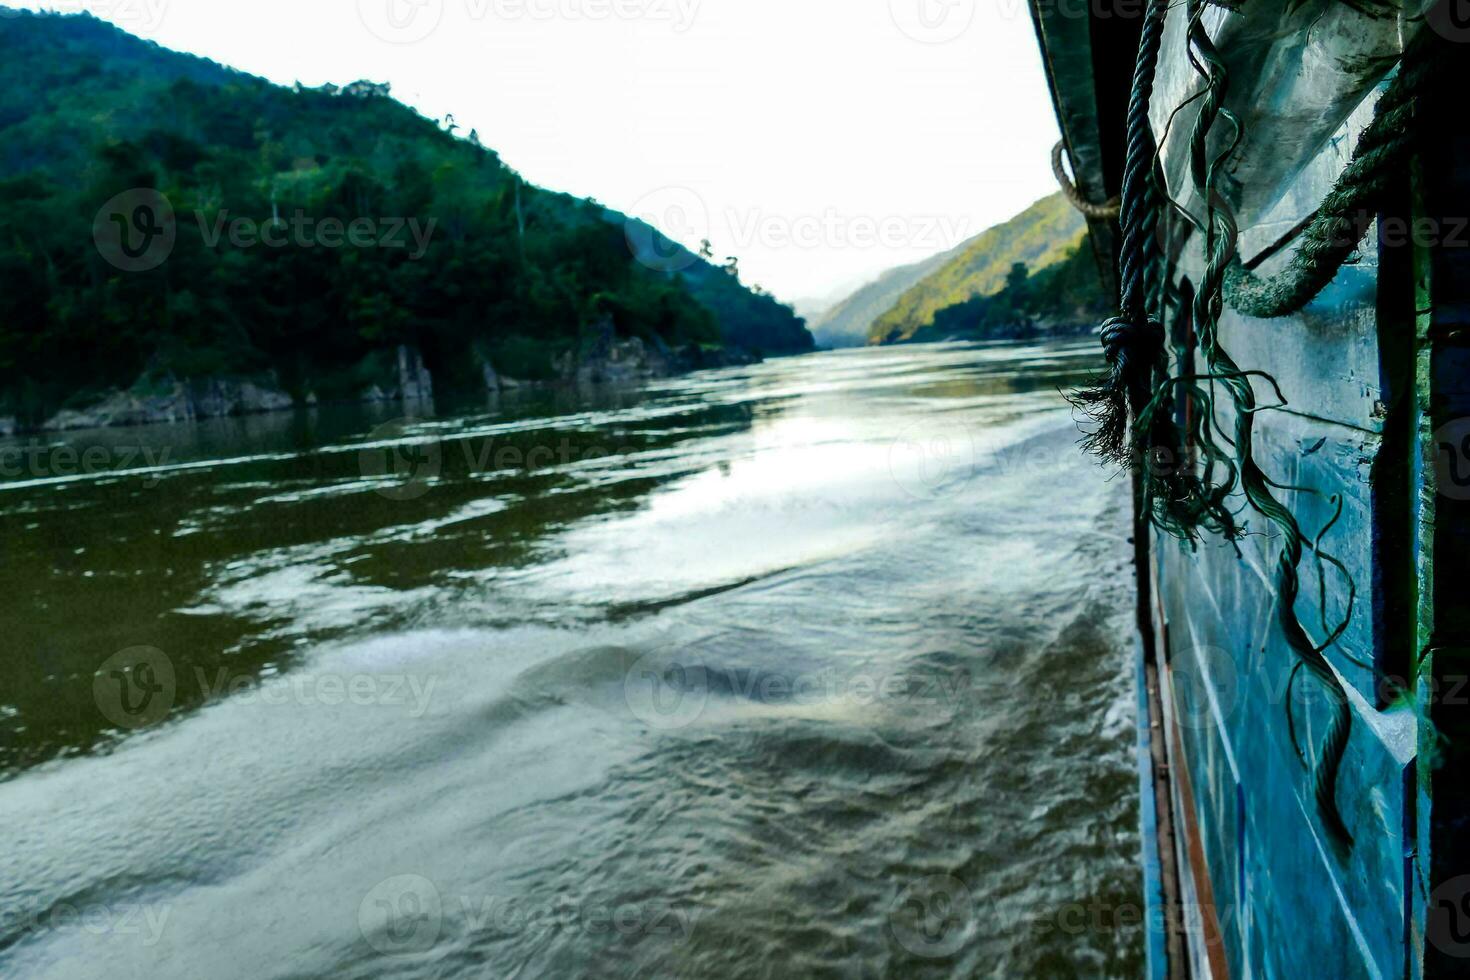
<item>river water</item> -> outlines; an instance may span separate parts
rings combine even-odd
[[[0,614],[6,627],[7,683],[0,690],[0,976],[50,978],[650,977],[1136,977],[1142,958],[1124,488],[1077,453],[1075,424],[1057,392],[1095,367],[1093,342],[1045,347],[945,345],[835,352],[683,377],[624,392],[518,392],[492,404],[428,410],[337,409],[0,442]]]

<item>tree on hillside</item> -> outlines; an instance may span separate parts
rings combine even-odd
[[[1011,267],[1007,275],[1005,289],[1017,293],[1023,291],[1030,277],[1030,272],[1026,262],[1015,262]]]

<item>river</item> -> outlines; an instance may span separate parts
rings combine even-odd
[[[937,345],[824,353],[593,394],[521,390],[488,404],[419,410],[357,407],[0,441],[0,614],[6,627],[7,682],[0,691],[0,975],[31,978],[678,977],[1128,977],[1142,972],[1125,486],[1079,455],[1075,422],[1058,392],[1096,366],[1092,341],[1057,345]]]

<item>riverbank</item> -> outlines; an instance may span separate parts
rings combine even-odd
[[[279,412],[326,403],[397,404],[420,408],[434,400],[435,378],[418,349],[399,345],[378,378],[350,397],[322,399],[311,388],[295,395],[283,387],[275,371],[243,377],[217,376],[200,379],[181,379],[169,374],[142,377],[127,390],[111,389],[75,407],[64,408],[38,425],[24,425],[15,416],[0,416],[0,436],[190,422]],[[609,320],[594,326],[580,346],[549,359],[555,375],[548,379],[518,379],[498,371],[488,357],[475,357],[479,369],[471,375],[484,386],[468,392],[461,387],[453,393],[459,397],[497,396],[504,392],[524,389],[637,384],[705,369],[749,365],[763,360],[756,354],[730,345],[687,345],[673,349],[659,341],[633,337],[619,338]]]

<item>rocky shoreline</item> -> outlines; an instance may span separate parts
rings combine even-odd
[[[113,389],[87,407],[62,409],[38,426],[24,427],[12,416],[0,416],[0,438],[31,432],[57,432],[183,422],[271,413],[320,404],[316,394],[308,391],[300,400],[283,389],[273,372],[252,377],[215,377],[203,379],[144,378],[127,390]],[[545,381],[526,381],[502,375],[486,360],[480,365],[486,392],[492,394],[518,389],[634,384],[702,369],[758,363],[762,358],[737,348],[704,349],[694,346],[672,349],[660,343],[648,343],[637,337],[618,339],[610,321],[598,324],[581,350],[566,352],[554,361],[557,378]],[[433,379],[419,351],[402,345],[397,350],[394,377],[365,388],[358,398],[341,401],[369,403],[423,403],[433,399]]]

